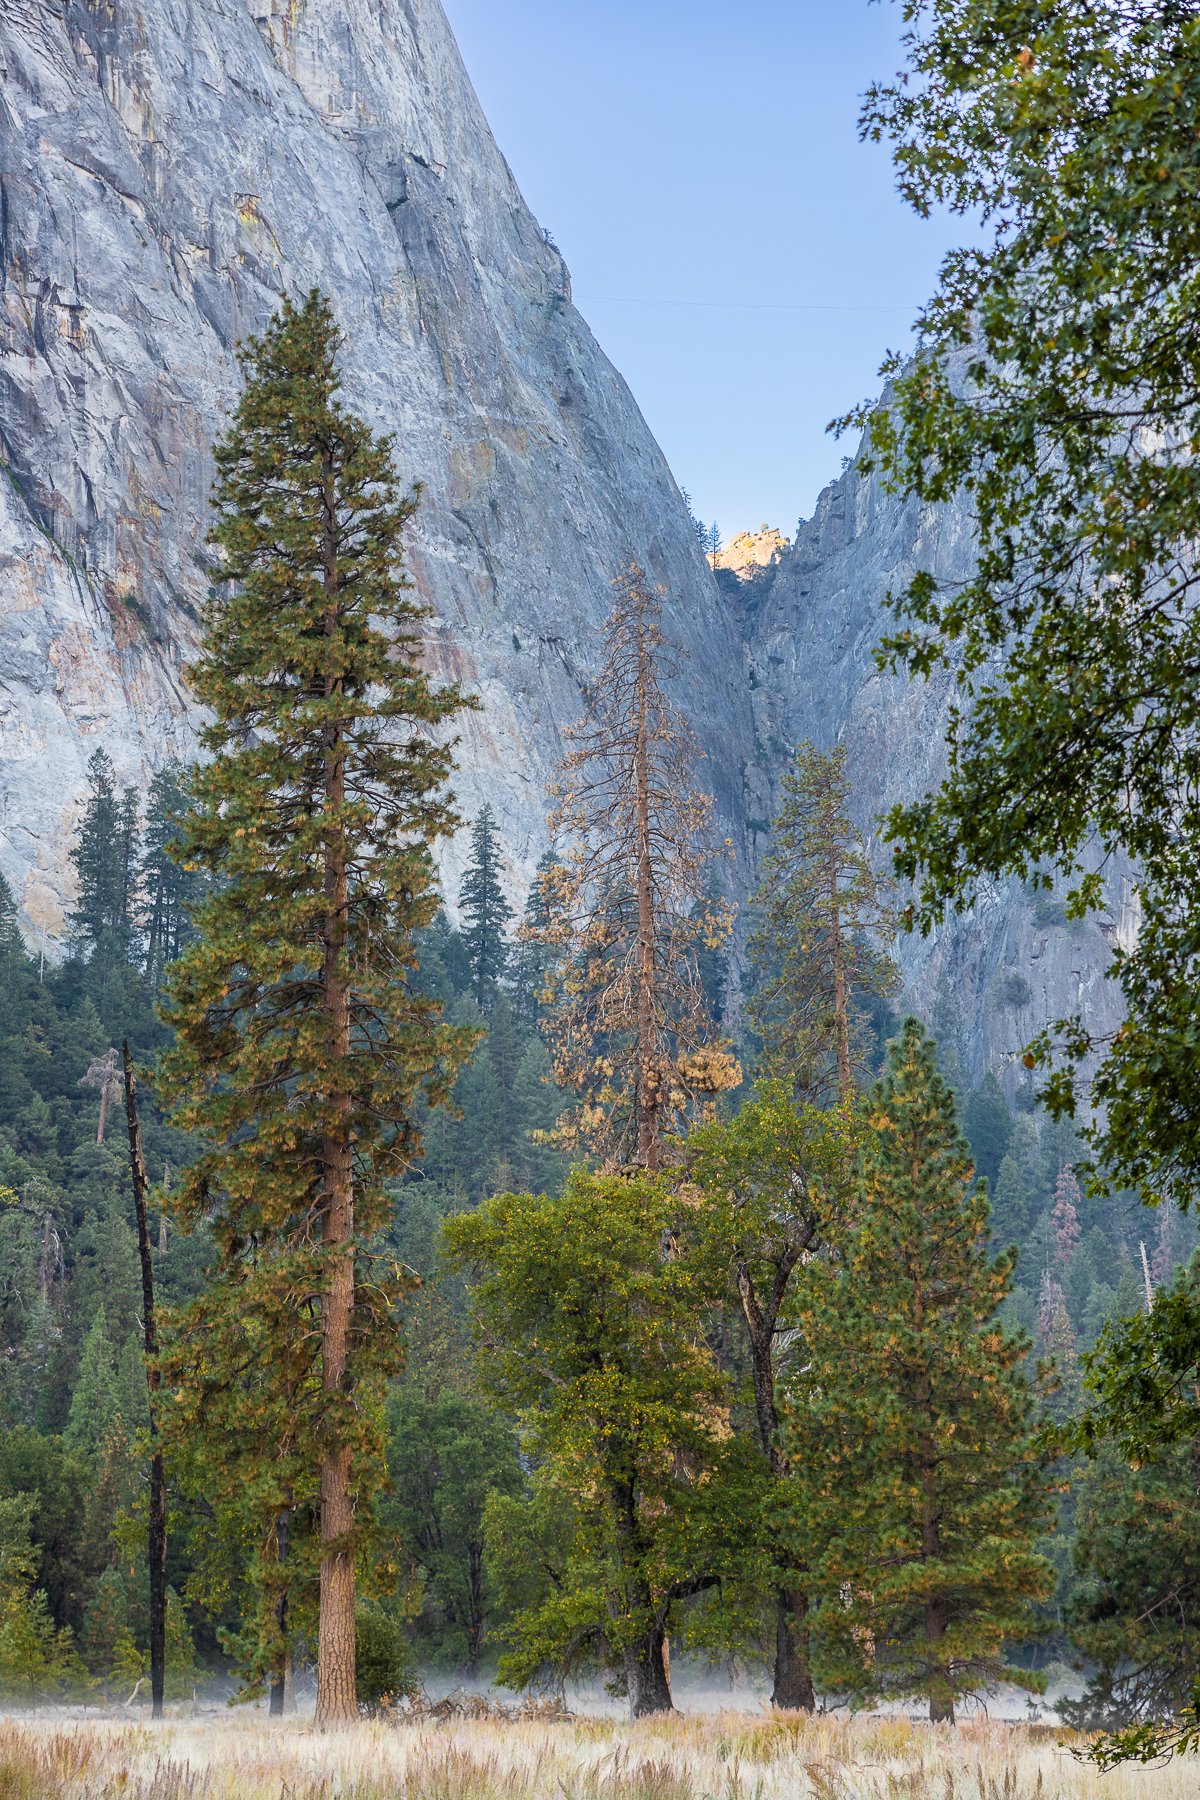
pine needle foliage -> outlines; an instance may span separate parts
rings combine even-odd
[[[170,762],[153,775],[147,797],[146,824],[138,868],[140,934],[143,946],[145,973],[153,991],[159,991],[167,966],[178,957],[190,931],[190,909],[200,901],[201,877],[196,870],[189,871],[171,852],[179,830],[179,820],[187,805],[187,774],[180,765]]]
[[[509,968],[510,954],[507,932],[514,913],[501,884],[501,849],[492,807],[485,803],[472,826],[470,857],[458,892],[462,931],[470,961],[472,993],[478,1006],[487,1016],[491,1012]]]
[[[860,834],[848,814],[851,792],[844,745],[825,752],[804,741],[782,780],[783,798],[752,905],[751,955],[766,974],[746,1008],[761,1042],[764,1073],[790,1080],[798,1096],[818,1102],[832,1091],[845,1102],[865,1067],[862,996],[890,997],[899,988],[899,974],[883,947],[895,936],[895,914],[889,903],[889,882],[874,874]]]
[[[564,847],[542,877],[548,924],[524,932],[554,949],[556,966],[547,975],[546,1024],[558,1083],[580,1094],[580,1105],[560,1122],[563,1140],[599,1155],[608,1165],[633,1164],[652,1171],[660,1166],[666,1134],[742,1078],[740,1068],[716,1038],[699,968],[699,952],[723,945],[733,924],[730,906],[713,896],[708,876],[721,848],[712,840],[712,799],[695,785],[701,755],[692,727],[667,696],[665,684],[677,671],[677,657],[661,628],[662,596],[632,561],[613,584],[617,598],[604,632],[605,659],[582,722],[567,733],[573,745],[563,762],[550,823]]]
[[[437,1004],[415,990],[416,936],[437,911],[431,846],[458,823],[447,792],[453,748],[443,729],[465,703],[456,687],[434,687],[420,664],[423,611],[402,568],[402,537],[418,498],[399,494],[390,440],[376,436],[338,399],[339,334],[328,302],[315,290],[298,306],[286,302],[263,336],[240,351],[246,382],[229,434],[216,446],[215,522],[209,538],[222,558],[191,688],[212,716],[176,854],[213,878],[193,921],[197,934],[171,973],[164,1015],[177,1034],[161,1071],[176,1123],[207,1146],[169,1201],[185,1227],[207,1221],[219,1252],[215,1279],[196,1316],[197,1381],[222,1385],[240,1379],[221,1351],[227,1334],[203,1331],[206,1309],[247,1316],[285,1373],[291,1441],[319,1467],[322,1546],[318,1721],[354,1715],[354,1556],[380,1466],[378,1415],[382,1381],[398,1360],[397,1307],[406,1282],[370,1252],[389,1214],[383,1184],[408,1169],[421,1148],[414,1118],[420,1102],[444,1103],[473,1036],[442,1024]],[[257,1380],[246,1397],[260,1408],[265,1458],[283,1418],[272,1383]]]
[[[95,749],[87,764],[88,792],[71,858],[77,882],[76,904],[70,915],[73,948],[85,958],[103,952],[122,957],[128,948],[132,929],[136,881],[137,802],[132,790],[117,791],[112,761],[102,748]]]
[[[890,1048],[886,1074],[872,1091],[858,1205],[840,1240],[839,1264],[825,1285],[807,1289],[797,1361],[820,1369],[820,1383],[803,1382],[783,1435],[793,1461],[807,1461],[818,1529],[827,1533],[820,1567],[827,1596],[821,1615],[828,1683],[843,1692],[927,1695],[932,1720],[953,1720],[955,1697],[1005,1680],[1036,1689],[1039,1677],[1008,1662],[1004,1646],[1037,1634],[1036,1606],[1053,1591],[1053,1573],[1035,1546],[1051,1517],[1045,1443],[1034,1418],[1035,1396],[1023,1368],[1029,1340],[1007,1333],[995,1316],[1011,1285],[1017,1252],[989,1257],[987,1192],[975,1184],[968,1148],[955,1122],[953,1098],[936,1069],[934,1044],[911,1018]]]

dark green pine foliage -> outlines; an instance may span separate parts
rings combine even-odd
[[[117,793],[112,762],[103,748],[95,749],[87,765],[88,790],[81,822],[71,855],[79,891],[70,917],[73,945],[86,958],[107,947],[123,955],[131,938],[138,838],[136,796],[130,791]]]
[[[443,729],[465,702],[456,687],[434,688],[420,664],[425,612],[402,570],[402,536],[417,500],[399,493],[390,440],[378,438],[338,400],[339,334],[329,305],[315,289],[298,308],[287,302],[263,336],[241,351],[246,384],[230,433],[218,445],[214,543],[221,555],[221,596],[212,599],[191,686],[212,717],[176,855],[213,879],[193,921],[197,935],[171,973],[165,1014],[177,1034],[162,1071],[178,1124],[208,1144],[170,1200],[185,1227],[207,1221],[219,1251],[214,1280],[190,1316],[194,1384],[224,1390],[245,1380],[238,1334],[270,1348],[246,1394],[264,1461],[286,1442],[289,1456],[319,1468],[322,1553],[317,1719],[323,1725],[354,1717],[354,1566],[382,1463],[380,1416],[384,1379],[399,1360],[397,1301],[405,1282],[371,1254],[390,1212],[384,1183],[409,1169],[420,1152],[417,1104],[445,1100],[473,1035],[442,1024],[439,1005],[415,984],[417,935],[438,911],[431,847],[457,823],[446,789],[454,746]]]
[[[819,1393],[806,1384],[792,1424],[791,1455],[809,1458],[826,1539],[821,1568],[828,1597],[819,1623],[826,1645],[828,1684],[843,1691],[927,1696],[932,1720],[953,1720],[956,1697],[1003,1679],[1036,1688],[1037,1677],[1007,1664],[1004,1647],[1037,1631],[1036,1607],[1053,1589],[1053,1575],[1035,1545],[1052,1518],[1044,1451],[1033,1421],[1035,1399],[1023,1367],[1029,1342],[1005,1332],[995,1317],[1011,1286],[1016,1252],[989,1255],[987,1193],[976,1186],[968,1148],[956,1124],[952,1096],[936,1069],[934,1045],[911,1018],[889,1050],[887,1072],[871,1093],[859,1202],[840,1244],[839,1268],[809,1304],[800,1328],[809,1360],[828,1372]]]
[[[783,798],[753,904],[750,950],[763,972],[747,1008],[761,1045],[764,1072],[790,1081],[800,1098],[848,1097],[865,1066],[869,1036],[863,1002],[871,997],[885,999],[898,988],[898,972],[881,946],[895,931],[885,883],[874,874],[862,838],[848,814],[851,790],[843,745],[822,753],[811,743],[802,743],[782,781]]]
[[[978,1088],[970,1094],[963,1109],[963,1123],[978,1174],[994,1189],[1012,1134],[1012,1118],[997,1077],[989,1070]]]
[[[486,802],[474,823],[471,834],[471,853],[458,894],[463,935],[469,957],[473,995],[484,1016],[490,1015],[509,967],[509,945],[506,933],[514,913],[505,896],[500,877],[502,863],[499,839],[492,810]]]
[[[511,960],[513,1005],[523,1026],[539,1027],[546,1011],[544,998],[556,955],[549,941],[555,918],[557,885],[554,871],[561,868],[561,859],[552,847],[540,859],[531,884]]]
[[[180,764],[168,763],[153,776],[148,793],[145,825],[138,873],[140,934],[142,939],[145,973],[154,993],[160,989],[166,966],[179,956],[190,933],[189,910],[202,897],[201,871],[189,869],[172,853],[188,803],[186,773]]]
[[[381,1523],[419,1567],[424,1603],[416,1640],[422,1656],[476,1673],[483,1657],[496,1610],[494,1586],[485,1563],[484,1518],[490,1495],[518,1496],[524,1484],[517,1437],[512,1425],[476,1397],[446,1389],[431,1397],[412,1384],[401,1384],[388,1400],[390,1493],[381,1510]]]
[[[19,926],[16,901],[10,885],[0,871],[0,1008],[16,1005],[29,977],[23,941]],[[10,1067],[7,1031],[0,1039],[0,1117],[4,1117],[4,1092],[16,1075]]]

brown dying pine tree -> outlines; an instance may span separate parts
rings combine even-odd
[[[545,924],[525,930],[554,952],[546,990],[546,1017],[557,1082],[580,1095],[580,1104],[560,1122],[559,1137],[599,1156],[608,1168],[629,1164],[651,1172],[660,1168],[667,1133],[741,1079],[740,1068],[716,1035],[700,972],[700,951],[723,946],[732,925],[731,907],[713,896],[709,875],[720,848],[710,834],[712,800],[695,786],[695,768],[702,756],[691,727],[665,693],[664,683],[676,670],[676,656],[661,630],[661,590],[651,590],[640,567],[632,561],[613,584],[617,597],[604,633],[605,659],[582,722],[570,730],[550,823],[565,849],[543,872]]]
[[[415,991],[416,935],[437,911],[431,845],[457,823],[446,789],[453,749],[442,728],[465,703],[457,688],[433,686],[421,664],[423,609],[402,569],[402,535],[417,498],[399,492],[390,440],[377,437],[338,400],[340,335],[327,302],[315,289],[298,308],[287,302],[262,337],[240,352],[247,381],[230,431],[216,449],[214,544],[224,558],[190,685],[211,716],[177,855],[214,879],[193,920],[196,935],[172,970],[164,1015],[177,1034],[162,1069],[176,1124],[207,1144],[170,1201],[184,1225],[206,1221],[219,1252],[212,1284],[197,1304],[245,1329],[202,1333],[203,1381],[239,1387],[245,1415],[258,1408],[264,1459],[278,1424],[319,1472],[321,1558],[316,1723],[326,1727],[355,1718],[355,1560],[383,1463],[379,1424],[384,1380],[399,1358],[395,1303],[405,1283],[370,1252],[390,1213],[384,1183],[408,1168],[421,1147],[413,1120],[420,1100],[444,1101],[473,1035],[444,1026],[437,1005]],[[310,1358],[312,1372],[285,1409],[271,1389],[273,1368],[297,1382],[296,1359]],[[233,1360],[238,1342],[274,1345],[269,1366],[248,1374]],[[210,1366],[232,1345],[226,1370]]]

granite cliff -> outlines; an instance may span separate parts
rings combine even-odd
[[[950,681],[915,687],[880,677],[872,661],[885,591],[925,556],[951,577],[970,567],[971,521],[961,508],[924,512],[849,469],[793,539],[750,534],[744,600],[729,569],[710,571],[675,482],[624,384],[573,307],[565,263],[526,208],[480,110],[437,0],[7,0],[0,11],[0,861],[32,931],[61,946],[70,899],[69,847],[92,748],[102,743],[127,781],[193,746],[195,722],[183,678],[209,576],[204,541],[212,443],[236,391],[235,343],[264,324],[283,293],[319,284],[331,295],[348,339],[344,365],[348,400],[395,439],[403,476],[426,484],[410,562],[434,615],[427,650],[433,668],[461,677],[484,701],[464,730],[458,791],[467,814],[492,801],[519,892],[544,843],[544,785],[595,658],[612,575],[633,554],[669,592],[667,627],[687,653],[679,698],[694,716],[745,885],[782,766],[798,737],[849,742],[864,823],[938,777]],[[1081,1005],[1105,1019],[1116,1014],[1103,974],[1111,942],[1134,928],[1129,884],[1114,880],[1110,918],[1081,929],[1011,886],[990,893],[935,941],[901,945],[909,1001],[929,1013],[939,986],[953,994],[972,1071],[1003,1063],[1044,1019]],[[453,890],[459,844],[444,871]]]
[[[235,342],[268,319],[283,292],[323,286],[345,327],[347,398],[379,428],[395,432],[402,474],[427,488],[411,550],[416,581],[436,614],[427,653],[434,668],[462,677],[485,704],[464,729],[459,790],[465,811],[492,800],[520,883],[543,847],[545,782],[594,660],[611,577],[631,554],[669,591],[668,624],[688,652],[683,694],[709,747],[721,814],[736,836],[755,767],[741,643],[704,560],[676,485],[629,392],[572,306],[566,266],[527,210],[481,113],[438,0],[4,0],[0,29],[0,857],[31,927],[60,942],[70,893],[66,859],[90,751],[101,742],[128,781],[192,743],[194,723],[182,679],[208,577],[204,539],[211,442],[236,392]]]
[[[773,571],[747,587],[744,613],[757,737],[773,776],[799,738],[847,744],[860,823],[882,867],[890,860],[878,837],[878,821],[893,805],[914,800],[940,780],[946,767],[945,731],[956,684],[949,669],[919,683],[880,673],[873,654],[888,620],[886,599],[922,567],[948,582],[967,580],[975,568],[973,521],[965,502],[934,508],[887,493],[879,476],[862,474],[854,463],[821,494],[812,518],[803,522]],[[1114,1028],[1120,1017],[1119,993],[1105,976],[1114,943],[1130,943],[1137,927],[1135,891],[1127,869],[1106,870],[1106,911],[1085,923],[1066,923],[1061,896],[1030,892],[1020,882],[983,883],[973,907],[930,938],[902,937],[894,948],[905,980],[903,1004],[958,1031],[961,1053],[972,1080],[995,1068],[1012,1098],[1024,1075],[1016,1054],[1046,1022],[1082,1010],[1102,1031]],[[749,820],[752,844],[763,821]]]

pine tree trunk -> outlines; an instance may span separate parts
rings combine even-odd
[[[948,1672],[939,1664],[939,1650],[946,1628],[946,1606],[942,1595],[932,1594],[925,1599],[923,1610],[923,1628],[927,1663],[930,1670],[929,1687],[929,1716],[932,1723],[955,1723],[953,1687]],[[919,1438],[921,1509],[922,1561],[936,1561],[940,1556],[939,1498],[937,1488],[937,1452],[932,1438],[924,1435]],[[920,1413],[930,1417],[932,1409],[932,1391],[928,1375],[923,1373],[918,1384],[917,1396]],[[918,1284],[915,1296],[915,1316],[919,1326],[924,1320],[923,1297]],[[916,1186],[917,1172],[914,1166],[913,1181]]]
[[[153,1275],[146,1203],[147,1181],[137,1106],[135,1081],[128,1041],[124,1039],[122,1049],[127,1125],[142,1283],[144,1356],[146,1369],[151,1438],[155,1446],[151,1458],[147,1556],[150,1612],[150,1643],[152,1718],[162,1719],[165,1685],[166,1539],[165,1477],[162,1451],[157,1442],[156,1398],[159,1385]]]
[[[355,1672],[355,1565],[349,1538],[355,1520],[351,1495],[351,1455],[337,1411],[348,1387],[350,1338],[354,1307],[353,1229],[354,1223],[351,1129],[352,1096],[347,1085],[350,1058],[350,997],[342,965],[349,924],[348,865],[342,826],[334,824],[326,841],[323,994],[330,1054],[329,1126],[323,1138],[324,1184],[323,1246],[326,1256],[327,1286],[322,1298],[322,1386],[333,1415],[320,1467],[320,1524],[321,1538],[316,1725],[324,1729],[357,1719]],[[325,471],[325,634],[332,638],[337,626],[336,501],[332,458],[327,453]],[[326,726],[325,781],[327,810],[335,815],[345,803],[345,746],[336,724]],[[328,698],[340,691],[340,676],[326,675],[325,692]]]
[[[929,1719],[935,1723],[955,1723],[954,1693],[949,1671],[939,1662],[939,1648],[944,1637],[946,1624],[945,1604],[941,1595],[934,1595],[926,1600],[923,1609],[923,1626],[926,1656],[929,1668]],[[933,1530],[934,1537],[938,1536],[935,1523]]]
[[[271,1716],[282,1716],[285,1712],[288,1668],[291,1660],[288,1639],[288,1591],[285,1583],[281,1588],[276,1613],[276,1619],[280,1642],[279,1660],[273,1673],[269,1699],[269,1712]],[[288,1514],[285,1508],[276,1521],[276,1559],[281,1568],[286,1565],[287,1552]]]
[[[635,688],[636,724],[635,768],[637,929],[637,1018],[638,1064],[636,1101],[637,1117],[637,1162],[644,1170],[657,1171],[660,1160],[660,1084],[655,1037],[655,939],[651,861],[646,656],[643,622],[639,613],[638,640],[638,670]]]

